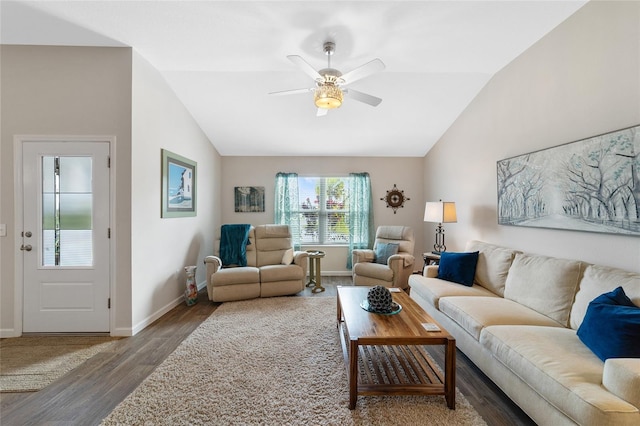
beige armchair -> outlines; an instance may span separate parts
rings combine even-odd
[[[414,253],[414,233],[410,227],[400,226],[380,226],[377,230],[373,249],[358,249],[352,251],[352,273],[354,285],[370,286],[381,285],[388,287],[408,288],[408,278],[412,273],[415,260]]]

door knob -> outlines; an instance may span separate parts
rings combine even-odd
[[[30,251],[32,250],[32,246],[28,244],[26,245],[22,245],[20,248],[20,250],[26,251]]]

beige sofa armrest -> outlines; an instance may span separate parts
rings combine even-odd
[[[424,269],[423,270],[423,275],[424,277],[433,278],[437,278],[438,274],[438,270],[439,266],[437,265],[425,265]]]
[[[204,260],[207,270],[207,282],[211,281],[210,280],[210,277],[222,267],[222,262],[220,258],[216,256],[206,256]]]
[[[393,278],[392,285],[393,287],[406,288],[408,285],[408,279],[412,272],[412,266],[415,260],[415,256],[405,253],[396,254],[389,257],[387,263],[388,267],[393,271]]]
[[[295,251],[294,254],[294,258],[293,263],[303,267],[308,264],[308,252],[304,251]]]
[[[356,249],[352,251],[352,264],[354,265],[358,263],[373,262],[375,258],[375,252],[370,249]]]
[[[400,268],[405,268],[414,264],[415,260],[415,256],[405,253],[398,253],[400,254],[395,254],[389,257],[388,260],[387,264],[393,269],[392,264],[392,262],[399,260],[403,262],[400,264]]]
[[[640,408],[640,359],[634,358],[610,358],[605,361],[602,383],[604,387],[612,393],[636,407]]]

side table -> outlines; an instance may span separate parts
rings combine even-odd
[[[430,265],[438,265],[441,257],[440,254],[436,254],[432,252],[426,252],[428,253],[423,253],[423,258],[425,266]]]
[[[325,291],[325,288],[321,284],[321,259],[325,256],[325,252],[316,250],[307,250],[309,261],[309,282],[305,285],[309,287],[313,286],[312,293],[316,293]]]
[[[422,274],[424,275],[424,268],[425,268],[430,265],[439,265],[441,255],[431,252],[425,252],[427,253],[423,253],[424,266]]]

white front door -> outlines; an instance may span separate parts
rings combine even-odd
[[[23,268],[23,332],[109,332],[110,259],[109,238],[109,142],[46,142],[24,141],[22,152],[23,192],[23,225],[22,238]]]

